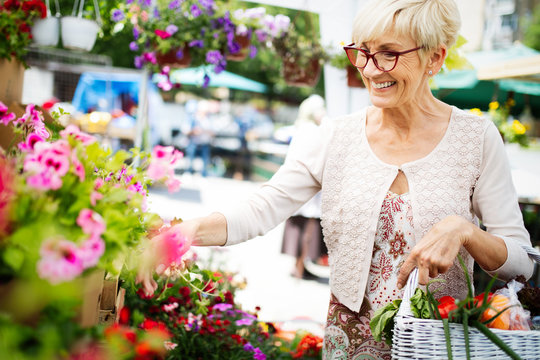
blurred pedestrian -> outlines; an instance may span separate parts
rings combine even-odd
[[[303,278],[307,276],[304,264],[307,259],[316,262],[323,253],[321,219],[321,196],[319,192],[286,221],[283,237],[282,246],[282,253],[294,256],[296,261],[291,275],[298,278]],[[320,125],[326,115],[325,103],[323,98],[318,95],[312,95],[301,103],[294,126],[294,134],[301,134],[309,137],[315,134],[319,125]]]
[[[210,103],[205,100],[195,101],[197,100],[190,100],[185,104],[187,117],[183,131],[188,137],[188,144],[185,150],[189,163],[187,171],[194,174],[194,161],[196,156],[200,154],[203,164],[201,175],[207,177],[211,156],[211,144],[215,134],[212,124],[210,109]]]

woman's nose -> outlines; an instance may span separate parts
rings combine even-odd
[[[368,77],[382,73],[382,71],[375,66],[375,63],[373,58],[369,58],[367,62],[365,67],[363,68],[362,72],[364,76]]]

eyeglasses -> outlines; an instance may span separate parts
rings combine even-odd
[[[376,52],[372,54],[362,49],[354,47],[354,43],[344,47],[344,49],[348,58],[352,65],[360,69],[365,69],[370,58],[372,59],[375,66],[381,71],[388,72],[394,69],[397,63],[399,56],[421,49],[422,46],[412,49],[400,52],[385,50]]]

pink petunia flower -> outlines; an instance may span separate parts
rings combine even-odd
[[[40,251],[41,258],[37,264],[37,270],[39,277],[47,280],[53,284],[71,280],[81,274],[83,270],[83,262],[79,255],[79,251],[76,244],[70,241],[63,239],[49,239],[43,242]]]
[[[76,223],[82,228],[83,232],[93,237],[97,238],[101,236],[105,230],[106,226],[104,221],[100,214],[89,209],[82,209],[79,214],[77,218]]]
[[[156,35],[162,39],[166,39],[172,36],[171,35],[171,34],[166,31],[160,30],[161,29],[157,29],[154,31]]]
[[[171,146],[155,146],[153,150],[149,166],[147,170],[147,176],[156,181],[165,180],[170,193],[176,191],[180,188],[180,182],[174,178],[174,165],[182,158],[183,154]]]

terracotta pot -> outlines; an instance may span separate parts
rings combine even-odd
[[[156,51],[156,57],[157,63],[161,66],[169,66],[172,68],[184,68],[188,67],[191,63],[191,56],[189,51],[189,47],[185,46],[182,50],[183,52],[183,56],[181,59],[177,58],[177,53],[180,48],[178,47],[172,49],[166,53],[162,54]]]
[[[234,40],[236,42],[240,45],[240,50],[236,53],[235,54],[229,53],[226,54],[226,58],[227,60],[236,61],[241,61],[246,59],[249,53],[249,46],[251,43],[250,37],[246,35],[235,35]]]
[[[321,66],[318,59],[312,59],[307,65],[302,67],[298,65],[297,59],[293,58],[284,59],[283,66],[283,76],[287,84],[293,86],[309,86],[311,87],[316,85],[319,79],[321,70]]]
[[[21,62],[13,59],[9,60],[4,59],[0,59],[0,80],[0,101],[7,105],[12,102],[21,102],[22,97],[24,74],[24,67]]]
[[[347,66],[346,70],[347,72],[347,85],[350,87],[365,88],[365,86],[362,80],[359,72],[356,67],[351,66]]]

